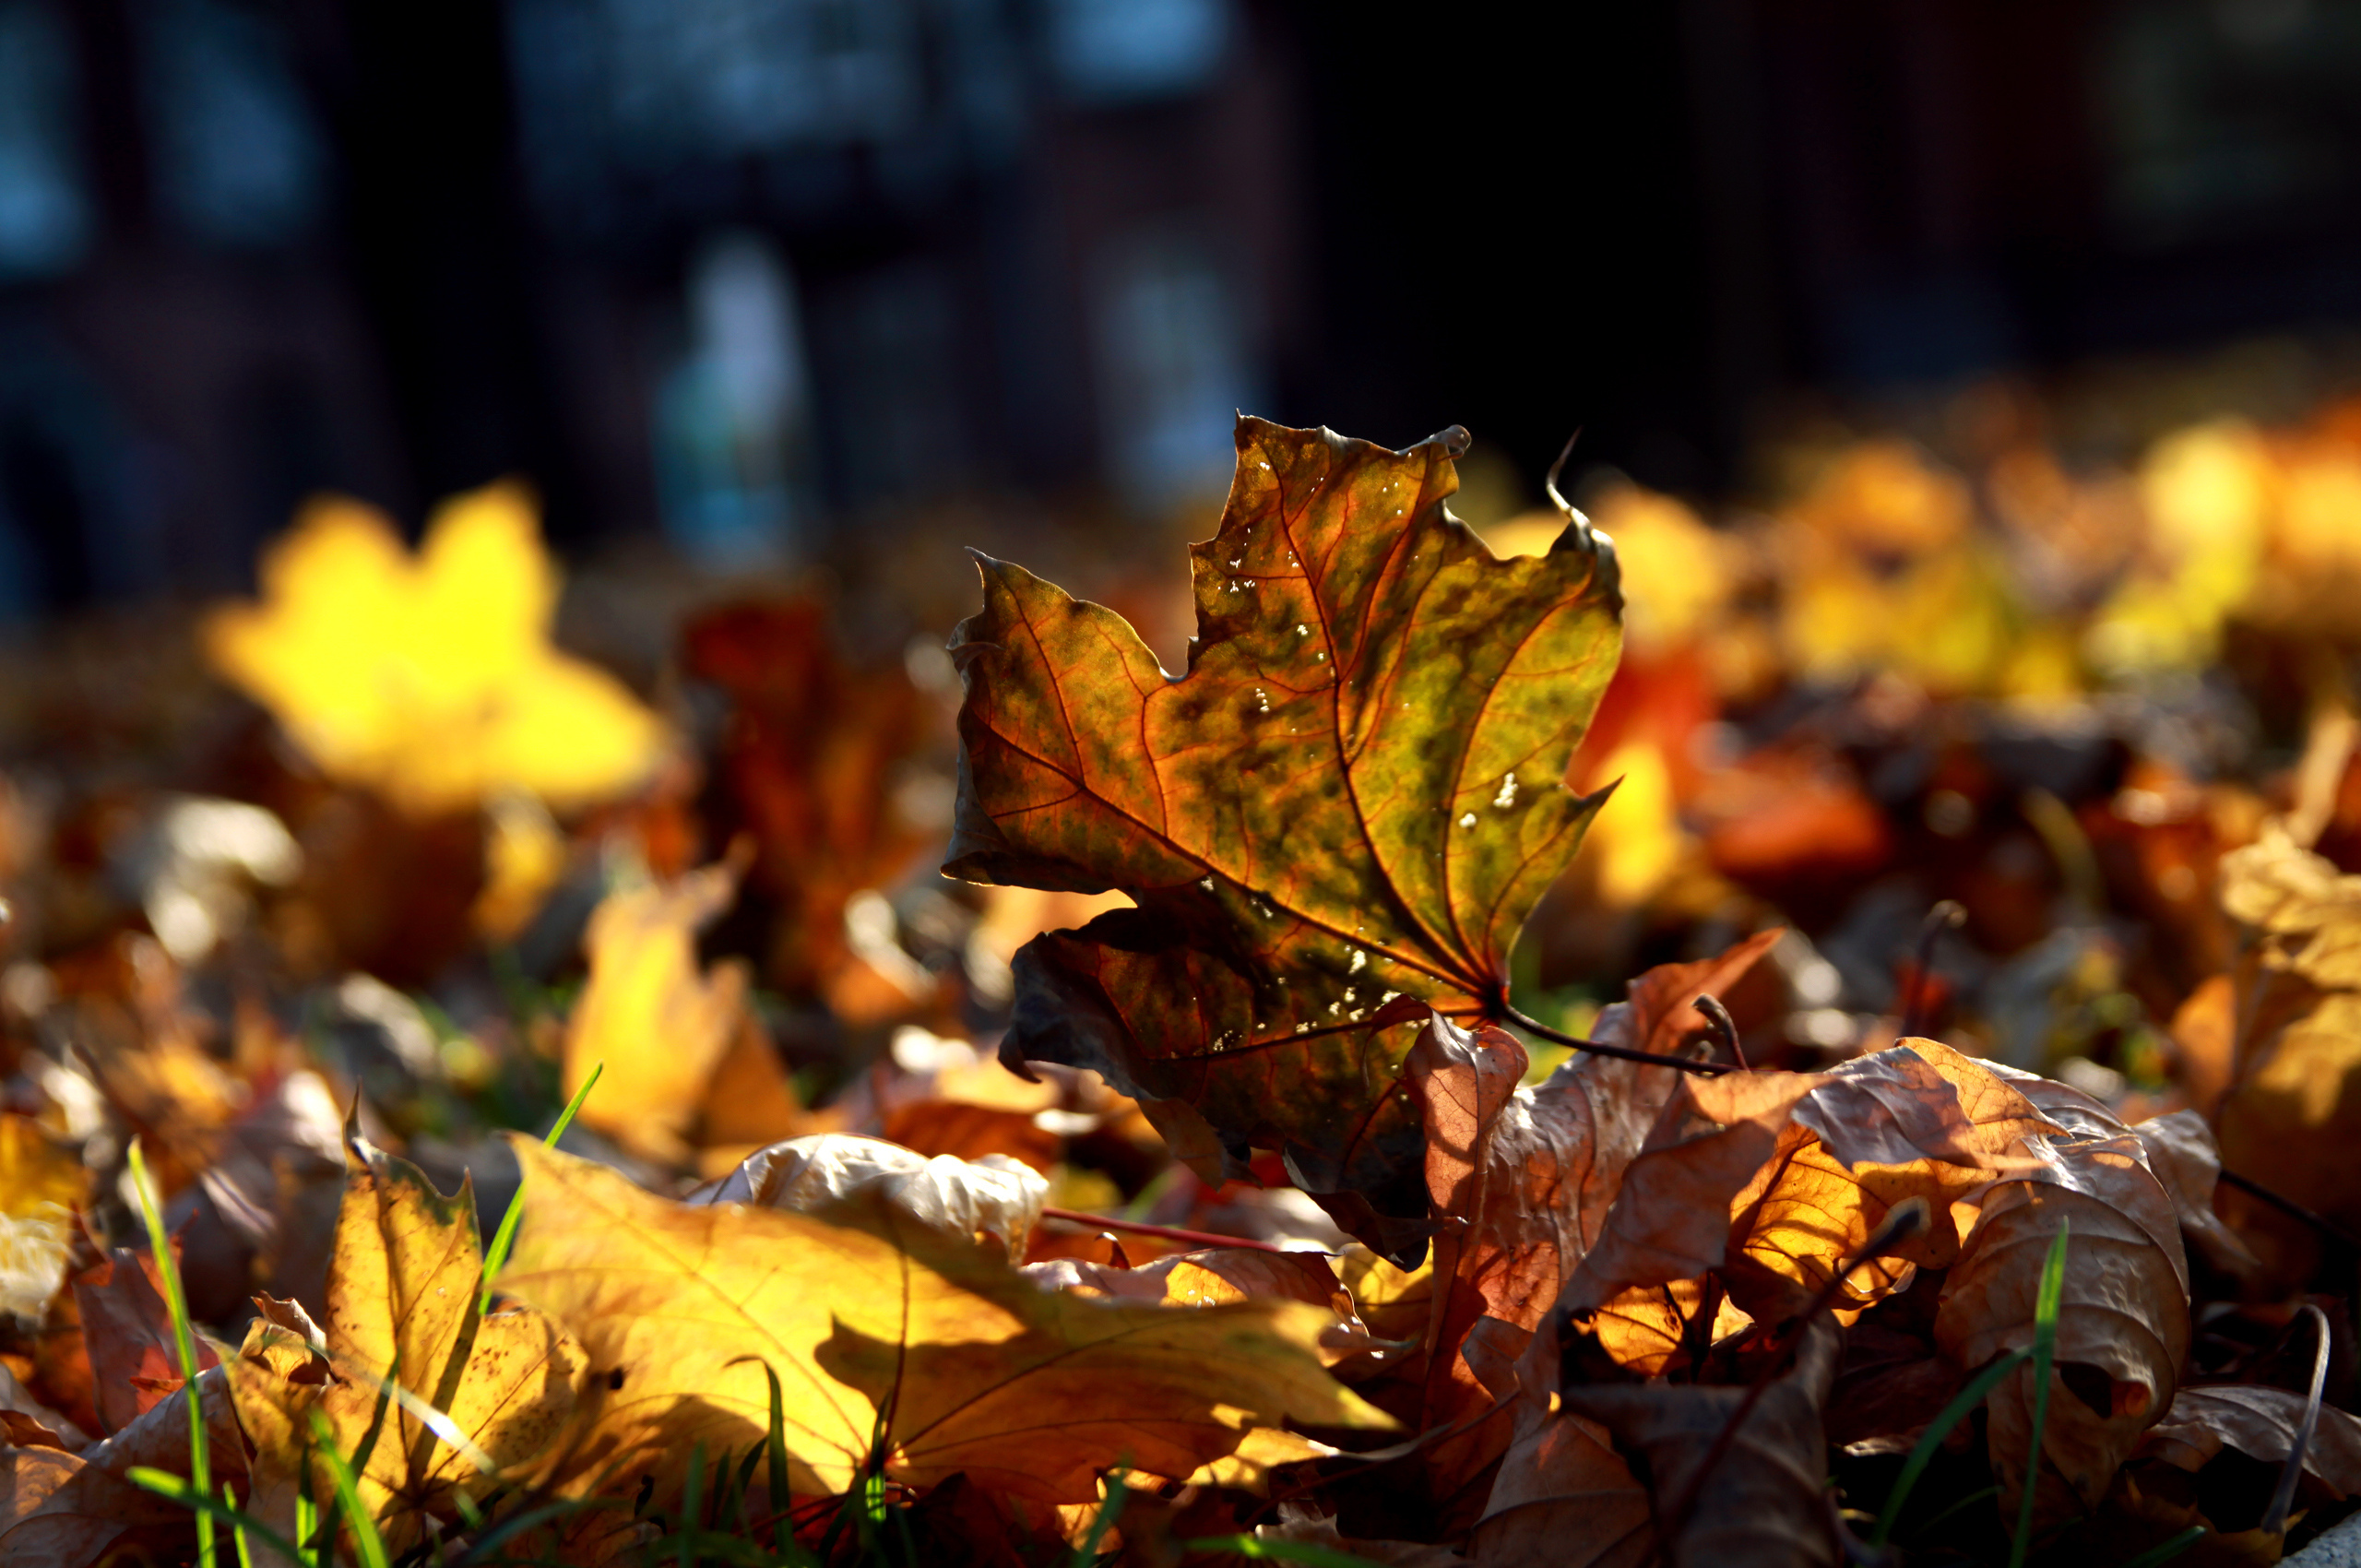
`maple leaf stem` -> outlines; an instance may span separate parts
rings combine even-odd
[[[1550,1041],[1592,1053],[1662,1066],[1699,1075],[1720,1075],[1733,1070],[1729,1064],[1693,1061],[1688,1058],[1615,1046],[1574,1036],[1547,1026],[1504,1003],[1499,1006],[1502,1016],[1519,1028]]]
[[[1928,1021],[1922,1009],[1928,997],[1928,980],[1936,945],[1942,932],[1964,925],[1967,914],[1963,905],[1950,898],[1938,901],[1929,910],[1922,923],[1901,1016],[1898,1038],[1920,1037]]]
[[[1122,1230],[1194,1244],[1200,1247],[1228,1247],[1284,1253],[1285,1249],[1270,1242],[1159,1225],[1068,1209],[1046,1205],[1041,1211],[1043,1218],[1056,1219],[1099,1229]]]

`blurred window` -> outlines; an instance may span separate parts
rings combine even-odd
[[[846,503],[857,507],[941,493],[967,477],[968,445],[962,402],[959,322],[950,279],[939,264],[912,259],[837,284],[813,319],[828,390],[825,408]]]
[[[1220,490],[1234,462],[1233,429],[1237,411],[1258,402],[1236,292],[1208,246],[1185,228],[1159,225],[1110,242],[1101,250],[1095,270],[1092,321],[1102,437],[1114,483],[1136,504],[1153,506],[1192,493]]]
[[[303,97],[284,38],[266,17],[223,0],[150,0],[141,12],[143,77],[160,200],[165,211],[184,231],[207,243],[231,246],[279,244],[300,237],[318,216],[326,172],[325,145]]]
[[[708,564],[732,569],[773,563],[790,551],[809,504],[803,481],[808,438],[808,376],[794,281],[777,250],[758,235],[727,232],[707,242],[691,267],[685,301],[689,337],[685,354],[661,386],[657,407],[658,469],[667,529],[687,555]]]
[[[72,54],[58,18],[35,0],[0,0],[0,281],[52,274],[73,266],[91,240],[92,215],[73,133],[75,108]]]
[[[2161,245],[2244,235],[2257,224],[2308,225],[2361,190],[2361,0],[2140,0],[2120,9],[2102,34],[2099,72],[2102,118],[2111,156],[2108,196],[2115,220],[2134,243]]]
[[[1223,61],[1232,22],[1226,0],[1050,0],[1046,18],[1048,56],[1059,85],[1070,99],[1089,104],[1116,104],[1176,96],[1201,90],[1210,84]]]

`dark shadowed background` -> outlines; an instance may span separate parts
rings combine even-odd
[[[2280,333],[2319,340],[2361,311],[2361,0],[1683,0],[1650,5],[1358,6],[1210,0],[0,0],[0,612],[18,622],[91,600],[232,588],[304,494],[335,487],[417,520],[433,498],[508,473],[533,481],[567,550],[660,533],[691,558],[724,565],[792,560],[953,495],[1097,506],[1112,529],[1219,485],[1237,408],[1401,444],[1457,421],[1477,433],[1471,506],[1525,504],[1567,432],[1582,427],[1584,458],[1679,493],[1726,491],[1764,421],[1800,404]]]

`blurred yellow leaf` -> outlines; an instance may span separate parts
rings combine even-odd
[[[328,776],[379,790],[398,805],[422,814],[467,807],[504,788],[526,790],[561,808],[611,797],[634,787],[655,766],[666,740],[662,724],[612,676],[553,649],[548,639],[560,578],[540,543],[532,505],[521,486],[502,483],[450,500],[438,510],[415,557],[381,513],[348,498],[315,501],[262,561],[263,602],[219,608],[205,624],[206,651],[216,669],[270,709],[298,746]]]
[[[73,1236],[72,1211],[84,1203],[89,1174],[75,1156],[54,1145],[30,1118],[0,1112],[0,1312],[37,1317],[58,1288]]]
[[[564,1090],[570,1099],[603,1062],[602,1083],[582,1108],[581,1120],[643,1158],[671,1165],[686,1164],[707,1088],[747,1023],[748,966],[733,958],[701,970],[695,952],[695,932],[728,909],[736,897],[742,861],[734,860],[694,871],[670,883],[653,883],[611,893],[593,911],[586,939],[590,976],[568,1022],[564,1058]],[[750,1058],[757,1067],[769,1050],[766,1039]],[[788,1135],[801,1128],[782,1127],[774,1135]],[[774,1059],[771,1073],[784,1081]]]
[[[577,1484],[652,1477],[651,1506],[667,1507],[695,1449],[716,1455],[760,1441],[768,1420],[767,1364],[784,1393],[786,1441],[799,1494],[845,1491],[878,1442],[887,1478],[925,1488],[964,1471],[974,1483],[1053,1503],[1094,1503],[1101,1472],[1119,1464],[1180,1478],[1238,1449],[1251,1430],[1286,1421],[1382,1429],[1393,1424],[1322,1370],[1314,1347],[1334,1313],[1300,1301],[1265,1300],[1188,1309],[1042,1290],[986,1250],[936,1239],[882,1206],[858,1228],[746,1205],[686,1206],[641,1191],[615,1173],[517,1138],[527,1210],[514,1263],[502,1283],[576,1333],[606,1380],[594,1379],[584,1442],[569,1468]]]

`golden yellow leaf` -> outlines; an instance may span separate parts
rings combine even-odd
[[[331,1477],[314,1454],[308,1420],[314,1410],[328,1419],[338,1452],[354,1459],[382,1420],[361,1470],[361,1495],[395,1553],[419,1541],[430,1518],[455,1518],[454,1490],[480,1496],[496,1485],[403,1405],[386,1402],[381,1384],[390,1381],[441,1411],[501,1470],[529,1464],[552,1444],[574,1411],[584,1364],[582,1351],[537,1313],[517,1309],[481,1315],[481,1260],[470,1190],[445,1198],[410,1164],[372,1149],[365,1160],[351,1156],[329,1263],[325,1329],[315,1327],[291,1303],[267,1303],[229,1371],[240,1421],[256,1453],[254,1510],[290,1537],[307,1462],[313,1497],[330,1496]],[[312,1357],[310,1346],[325,1342],[326,1364]]]
[[[11,1113],[0,1113],[0,1312],[36,1317],[58,1288],[73,1237],[72,1212],[84,1203],[89,1174],[76,1156],[53,1144],[32,1119]]]
[[[634,1487],[649,1476],[657,1507],[678,1491],[690,1453],[740,1450],[762,1438],[768,1422],[767,1363],[783,1387],[788,1448],[799,1493],[843,1492],[879,1441],[886,1476],[923,1489],[964,1470],[976,1484],[1058,1504],[1096,1502],[1100,1472],[1118,1466],[1181,1478],[1238,1448],[1249,1430],[1295,1421],[1384,1428],[1390,1420],[1339,1385],[1321,1368],[1314,1347],[1334,1314],[1299,1301],[1259,1301],[1184,1310],[1042,1290],[981,1248],[947,1243],[880,1205],[863,1229],[750,1206],[685,1206],[641,1191],[615,1173],[518,1139],[527,1213],[504,1289],[541,1308],[582,1340],[593,1371],[582,1441],[564,1469],[568,1487]]]
[[[560,580],[540,540],[531,499],[513,482],[457,496],[437,510],[415,557],[381,513],[347,498],[314,502],[262,561],[263,601],[219,608],[205,625],[206,651],[216,669],[270,709],[297,745],[329,777],[376,790],[406,810],[432,813],[469,807],[503,790],[523,790],[562,809],[614,796],[638,784],[657,764],[666,742],[662,723],[610,674],[559,652],[548,641]]]
[[[636,1155],[667,1165],[685,1165],[708,1084],[732,1047],[745,1021],[749,969],[742,960],[725,960],[705,973],[695,956],[695,932],[735,901],[742,865],[733,860],[690,873],[671,883],[654,883],[609,894],[593,913],[586,938],[590,975],[567,1024],[563,1086],[569,1099],[603,1062],[600,1086],[584,1104],[579,1118]]]

